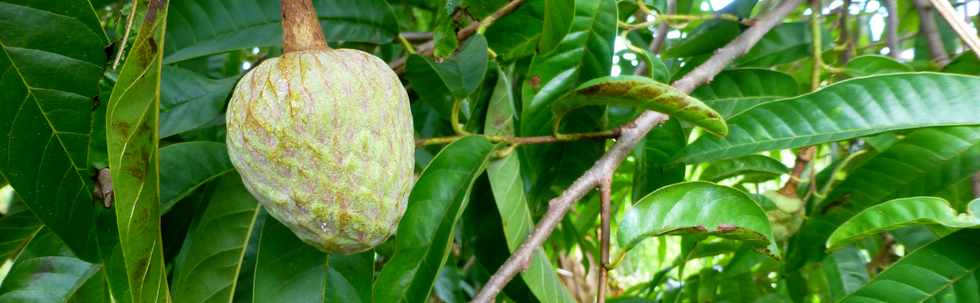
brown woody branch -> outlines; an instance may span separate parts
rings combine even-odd
[[[920,34],[925,37],[929,51],[934,62],[941,67],[945,66],[950,60],[946,52],[938,30],[938,28],[932,13],[933,8],[929,1],[930,0],[914,0],[920,19]]]
[[[897,26],[898,28],[898,22],[897,5],[895,0],[884,0],[884,5],[887,11],[886,26],[886,32],[887,46],[889,49],[889,56],[893,58],[899,58],[899,40]]]
[[[523,145],[528,144],[546,144],[562,142],[617,138],[621,133],[621,128],[616,128],[611,130],[583,133],[575,133],[563,134],[559,136],[552,135],[523,137],[511,136],[485,135],[479,135],[492,142]],[[467,136],[463,134],[449,136],[420,139],[416,139],[416,147],[430,145],[447,144]]]
[[[503,287],[519,272],[526,269],[533,251],[543,243],[575,202],[582,198],[605,178],[611,176],[620,163],[629,155],[635,145],[654,127],[668,119],[667,115],[647,110],[637,118],[623,127],[621,135],[614,146],[608,151],[588,170],[560,195],[549,202],[549,208],[528,237],[497,271],[474,298],[473,302],[490,303]],[[803,1],[801,0],[786,0],[764,17],[760,18],[749,28],[738,37],[715,52],[713,56],[679,80],[673,83],[674,87],[682,92],[689,93],[697,86],[709,81],[736,58],[744,54],[761,39],[763,35],[779,23]]]
[[[600,265],[598,269],[598,290],[596,302],[600,303],[604,303],[607,294],[608,282],[608,272],[610,269],[610,261],[609,254],[611,230],[610,232],[611,209],[611,177],[608,176],[601,181],[599,186],[600,194]]]

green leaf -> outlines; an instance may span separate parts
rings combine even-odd
[[[329,256],[329,270],[327,275],[326,298],[326,302],[350,303],[361,302],[371,302],[371,283],[373,278],[375,261],[373,250],[353,255],[342,255],[338,254]]]
[[[486,39],[481,35],[477,35],[467,40],[461,51],[441,63],[436,63],[433,59],[415,55],[408,58],[406,74],[413,87],[421,88],[430,86],[434,83],[444,84],[433,92],[428,89],[415,89],[423,98],[429,100],[436,99],[436,97],[426,97],[434,94],[448,92],[454,97],[461,99],[470,95],[478,88],[486,74],[488,63],[488,51]]]
[[[869,279],[863,253],[858,249],[853,247],[849,247],[835,252],[823,260],[820,267],[824,274],[827,280],[830,297],[835,301],[855,291],[866,284]]]
[[[534,224],[524,191],[524,184],[521,176],[520,161],[515,153],[488,163],[487,173],[495,204],[504,228],[503,232],[506,239],[509,251],[513,253],[526,238]],[[520,275],[538,300],[542,302],[575,302],[561,283],[554,268],[544,251],[539,248],[534,253],[527,269]],[[500,72],[493,96],[489,105],[485,128],[486,135],[513,135],[515,113],[510,81],[505,72]]]
[[[723,46],[736,37],[741,31],[741,26],[739,23],[727,20],[717,19],[712,19],[705,22],[690,32],[685,40],[683,40],[664,51],[664,56],[669,57],[689,57],[708,53]],[[733,1],[727,6],[716,12],[719,14],[730,14],[735,15],[741,18],[747,18],[750,14],[758,0],[741,0],[739,1]],[[681,13],[685,11],[679,8],[683,5],[678,5],[678,12]]]
[[[973,114],[980,110],[980,104],[971,91],[980,86],[980,78],[976,77],[931,73],[904,73],[868,77],[842,81],[810,94],[759,105],[728,120],[730,134],[723,138],[703,136],[689,146],[679,161],[691,163],[738,157],[762,151],[799,147],[865,136],[889,131],[934,126],[980,124],[980,116]]]
[[[540,53],[533,58],[521,88],[522,103],[518,134],[522,136],[548,135],[552,133],[553,117],[551,105],[560,97],[587,80],[608,75],[611,69],[614,40],[617,28],[617,8],[614,0],[577,0],[575,10],[575,15],[569,32],[556,47],[547,53]],[[533,190],[528,197],[534,212],[534,205],[540,205],[555,194],[554,188],[563,187],[590,166],[602,153],[604,147],[601,142],[584,141],[545,145],[524,146],[520,149],[522,166]],[[602,127],[600,110],[582,114],[573,114],[571,127],[562,131],[574,132],[593,131]]]
[[[980,198],[969,202],[967,212],[959,215],[946,200],[934,197],[910,197],[891,200],[866,208],[839,226],[830,236],[826,244],[828,249],[835,249],[865,237],[905,226],[921,224],[935,224],[953,228],[966,228],[980,226]]]
[[[977,302],[980,298],[977,288],[980,278],[978,271],[980,267],[980,254],[976,254],[976,248],[980,246],[980,229],[966,229],[949,235],[916,250],[904,257],[884,271],[862,288],[844,298],[839,302],[923,302],[927,301],[960,302]]]
[[[223,143],[202,141],[194,141],[169,145],[160,149],[160,191],[161,213],[166,213],[179,201],[187,196],[200,186],[233,170],[226,148]]]
[[[171,12],[168,23],[165,63],[171,63],[232,50],[254,47],[280,46],[282,42],[280,9],[278,1],[253,1],[228,3],[204,0],[173,0],[170,6]],[[390,42],[399,33],[394,13],[384,0],[313,0],[321,26],[328,42],[361,42],[379,44]]]
[[[23,247],[31,241],[43,227],[42,223],[39,220],[33,213],[24,207],[17,207],[22,204],[18,203],[13,205],[8,213],[0,217],[0,263],[7,259],[15,257]]]
[[[485,33],[489,45],[498,55],[499,60],[506,61],[511,61],[519,59],[534,53],[539,43],[539,38],[541,37],[544,20],[546,0],[526,0],[517,10],[493,23]]]
[[[69,302],[85,284],[91,280],[101,281],[101,276],[97,274],[103,269],[100,265],[86,262],[77,258],[60,256],[42,256],[19,260],[11,269],[0,288],[0,302],[6,303],[23,302]]]
[[[108,43],[97,16],[86,1],[17,1],[17,3],[0,2],[0,101],[0,160],[0,179],[6,179],[41,221],[64,239],[80,258],[90,261],[99,259],[94,244],[94,210],[97,205],[92,198],[89,187],[91,177],[87,161],[94,103],[98,95],[98,84],[104,70],[106,56],[103,50]]]
[[[192,224],[182,245],[180,253],[175,260],[172,293],[175,302],[210,302],[215,301],[230,302],[235,291],[237,278],[242,266],[246,247],[252,234],[260,208],[257,202],[247,190],[237,174],[227,174],[218,181],[207,207]]]
[[[558,45],[569,31],[574,19],[575,11],[575,0],[544,0],[544,10],[545,12],[541,37],[539,41],[538,51],[541,53],[546,53]]]
[[[779,24],[767,33],[744,55],[737,60],[736,64],[740,66],[756,66],[763,67],[792,62],[804,58],[812,56],[813,46],[813,39],[808,21]],[[830,32],[821,27],[822,52],[833,48]]]
[[[324,302],[326,285],[328,276],[327,259],[326,254],[302,242],[287,227],[270,216],[266,219],[259,239],[254,274],[254,285],[252,290],[253,302]]]
[[[750,155],[742,157],[711,162],[709,166],[701,173],[700,179],[702,180],[715,182],[735,176],[743,176],[743,182],[758,182],[772,179],[781,175],[789,173],[789,169],[780,162],[770,157],[759,155]]]
[[[158,132],[160,76],[167,11],[167,0],[152,0],[141,10],[145,12],[145,19],[122,67],[109,101],[106,117],[108,154],[114,193],[114,204],[121,248],[133,302],[148,302],[169,301],[166,271],[162,253],[160,219]]]
[[[575,109],[591,105],[629,105],[660,112],[704,128],[708,132],[721,136],[727,135],[728,130],[724,121],[719,114],[696,99],[681,92],[666,84],[661,83],[646,77],[634,76],[616,76],[595,79],[587,82],[575,89],[571,96],[560,99],[553,104],[554,118],[554,129],[557,134],[561,120],[569,112]]]
[[[971,51],[967,51],[962,53],[952,60],[950,63],[943,67],[942,72],[980,76],[980,60],[975,53]]]
[[[647,238],[665,235],[688,234],[706,234],[743,241],[751,245],[763,248],[770,256],[779,256],[778,249],[774,241],[770,225],[765,213],[748,194],[732,188],[711,183],[694,181],[676,184],[664,187],[642,198],[625,213],[620,223],[617,237],[618,243],[625,251]]]
[[[225,106],[225,102],[237,82],[237,77],[218,80],[213,80],[191,71],[172,66],[164,66],[161,80],[160,137],[163,138],[204,127],[214,122],[221,117]]]
[[[687,142],[687,137],[679,121],[675,119],[671,119],[651,130],[636,146],[633,152],[636,163],[633,177],[632,200],[637,201],[648,194],[664,186],[684,181],[686,166],[669,162],[683,150]]]
[[[862,55],[848,61],[845,67],[845,71],[848,75],[853,77],[864,76],[869,76],[877,74],[908,72],[912,72],[913,68],[892,58],[879,55]]]
[[[464,209],[469,191],[476,178],[483,172],[494,145],[481,137],[472,136],[461,139],[445,147],[430,163],[418,179],[409,197],[408,207],[398,227],[395,240],[396,250],[390,260],[386,263],[374,285],[374,300],[380,302],[421,302],[427,300],[440,269],[447,258],[457,220]]]
[[[458,5],[458,1],[446,1],[445,5],[441,5],[436,12],[435,23],[432,31],[433,35],[433,56],[440,58],[444,58],[449,56],[456,50],[459,45],[459,41],[456,32],[456,21],[454,17]]]
[[[943,190],[949,186],[969,177],[975,172],[980,170],[980,126],[966,127],[929,128],[912,132],[886,150],[867,160],[859,167],[849,173],[846,179],[837,186],[817,205],[826,207],[835,203],[843,203],[857,210],[895,198],[922,195],[932,195]]]
[[[741,68],[726,70],[715,76],[710,83],[701,86],[694,90],[690,95],[702,101],[718,100],[720,102],[734,102],[741,99],[767,97],[772,98],[789,97],[798,95],[798,86],[796,81],[791,75],[774,70],[757,68]]]

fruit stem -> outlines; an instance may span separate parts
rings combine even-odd
[[[316,11],[311,0],[281,0],[281,6],[283,34],[283,49],[284,53],[313,50],[321,50],[330,49],[327,45],[321,28],[318,20]]]

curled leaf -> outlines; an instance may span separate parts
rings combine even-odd
[[[966,213],[958,214],[946,199],[935,197],[907,197],[888,201],[865,209],[842,224],[832,233],[826,245],[829,249],[835,249],[862,238],[868,236],[910,225],[923,224],[935,224],[953,228],[967,228],[980,226],[980,198],[969,202]]]

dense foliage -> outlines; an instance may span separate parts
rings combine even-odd
[[[225,112],[231,90],[249,69],[282,53],[279,0],[0,0],[0,302],[465,302],[490,289],[497,269],[515,265],[521,270],[495,298],[499,301],[530,302],[980,302],[980,76],[977,38],[979,1],[810,0],[313,0],[329,45],[370,52],[389,62],[409,91],[416,141],[416,180],[395,235],[371,251],[352,255],[328,255],[305,244],[258,205],[233,168],[225,144]],[[547,240],[529,248],[528,260],[508,260],[533,233]]]

